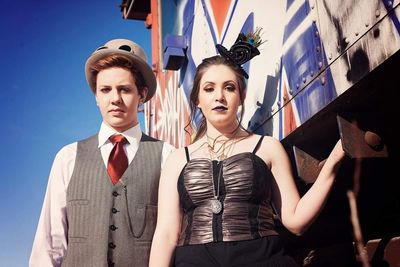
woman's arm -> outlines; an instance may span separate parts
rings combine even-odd
[[[327,200],[336,176],[338,170],[345,155],[340,139],[331,152],[312,187],[307,192],[304,196],[300,198],[293,176],[289,159],[287,154],[280,142],[278,140],[270,142],[268,149],[272,147],[273,154],[271,158],[271,170],[275,179],[276,185],[274,192],[274,199],[281,213],[282,224],[290,231],[295,234],[300,235],[312,224],[319,214]]]
[[[183,150],[179,149],[171,153],[168,157],[164,167],[161,173],[159,188],[157,224],[152,243],[151,249],[149,267],[155,267],[172,266],[174,250],[177,244],[181,226],[181,220],[182,216],[179,201],[179,197],[177,189],[177,182],[181,171],[186,162],[185,156]]]

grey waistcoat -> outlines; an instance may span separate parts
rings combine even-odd
[[[117,184],[112,185],[98,147],[98,139],[97,135],[91,137],[78,143],[76,160],[74,170],[67,191],[67,204],[66,209],[68,230],[68,245],[66,255],[61,266],[90,267],[113,266],[118,267],[147,266],[148,264],[151,242],[155,228],[157,216],[157,201],[162,149],[162,142],[143,134],[138,150],[133,160]]]

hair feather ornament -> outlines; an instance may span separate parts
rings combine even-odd
[[[258,48],[263,42],[261,38],[261,32],[262,28],[255,28],[257,29],[253,32],[245,34],[240,32],[235,42],[229,50],[220,44],[217,44],[216,47],[220,55],[233,62],[240,67],[240,69],[245,78],[248,79],[248,75],[242,67],[242,65],[250,60],[254,57],[260,54]]]

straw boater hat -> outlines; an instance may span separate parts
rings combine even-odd
[[[147,58],[143,49],[137,44],[129,40],[125,39],[115,39],[109,41],[101,47],[95,50],[87,60],[85,65],[85,69],[86,79],[91,89],[95,92],[95,88],[92,77],[93,75],[90,70],[91,65],[103,58],[109,55],[114,54],[118,54],[126,56],[130,58],[137,69],[142,75],[146,84],[148,88],[148,92],[145,102],[152,98],[157,88],[157,84],[155,76],[151,68],[147,63]]]

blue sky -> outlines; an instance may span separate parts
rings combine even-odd
[[[1,32],[0,53],[1,97],[2,109],[0,116],[2,126],[1,131],[0,168],[2,172],[2,184],[0,188],[1,217],[0,222],[0,267],[23,267],[27,266],[47,183],[48,176],[54,156],[62,146],[96,133],[101,123],[101,117],[92,94],[87,85],[84,74],[84,64],[90,53],[110,39],[117,38],[126,38],[134,40],[144,48],[150,62],[151,58],[151,31],[146,29],[143,21],[124,20],[119,9],[120,0],[107,0],[85,1],[78,0],[60,1],[51,0],[29,1],[2,0],[2,6],[0,10],[0,28]]]

